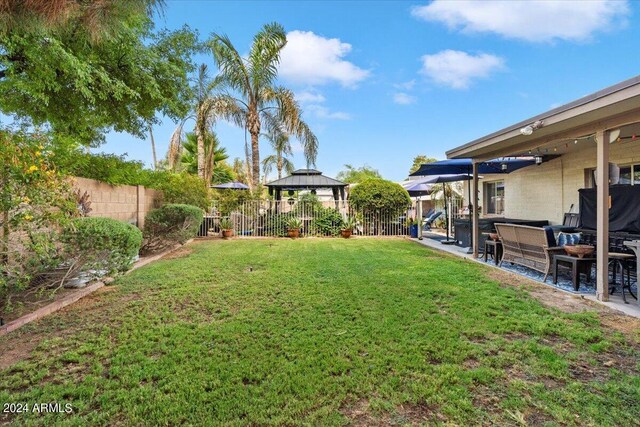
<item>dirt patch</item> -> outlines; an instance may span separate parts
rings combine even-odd
[[[0,318],[2,318],[5,324],[7,323],[39,309],[47,305],[63,299],[64,297],[77,291],[77,289],[72,289],[62,288],[54,293],[46,290],[40,294],[38,293],[34,293],[30,290],[21,293],[15,294],[11,297],[11,310],[7,311],[3,304],[0,308]]]
[[[192,253],[193,251],[190,247],[185,245],[169,253],[163,257],[162,258],[163,260],[174,259],[182,258],[186,257]]]
[[[361,399],[344,406],[340,411],[343,415],[349,419],[349,425],[358,427],[381,426],[425,425],[430,425],[436,422],[442,422],[446,421],[446,417],[437,411],[436,407],[425,404],[416,404],[408,403],[397,406],[394,412],[377,412],[371,409],[369,401],[365,399]]]

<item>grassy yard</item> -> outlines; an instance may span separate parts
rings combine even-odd
[[[25,352],[24,359],[0,371],[0,402],[47,402],[72,403],[73,414],[0,414],[0,421],[29,425],[289,425],[293,424],[330,425],[450,424],[459,425],[638,425],[640,418],[640,333],[624,335],[604,327],[597,311],[569,314],[543,306],[523,289],[490,278],[489,268],[440,254],[403,239],[317,239],[293,240],[204,241],[190,246],[179,256],[146,266],[72,307],[0,340],[0,349]]]

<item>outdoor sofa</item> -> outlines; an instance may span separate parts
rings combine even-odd
[[[505,261],[524,266],[544,273],[544,282],[550,273],[554,254],[559,254],[564,253],[564,249],[556,245],[555,238],[552,230],[546,227],[544,228],[510,224],[496,223],[495,227],[503,248],[503,254],[500,265]]]

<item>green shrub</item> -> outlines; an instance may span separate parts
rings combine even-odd
[[[211,203],[209,196],[209,190],[202,179],[196,176],[185,173],[178,174],[166,173],[164,177],[156,180],[151,186],[163,192],[163,199],[165,203],[176,204],[182,204],[196,206],[206,211],[210,209]]]
[[[343,226],[343,218],[339,211],[333,208],[328,208],[320,207],[315,209],[314,217],[311,223],[312,231],[315,234],[325,236],[335,236],[339,234]]]
[[[199,207],[185,204],[168,204],[160,208],[150,211],[145,218],[144,237],[143,252],[154,252],[160,250],[177,243],[184,243],[189,239],[195,237],[202,223],[203,217],[203,212]]]
[[[102,271],[107,273],[127,271],[140,250],[142,239],[142,233],[138,228],[130,224],[109,218],[91,217],[73,219],[63,230],[61,239],[65,244],[66,262],[82,263],[84,271],[93,270]]]
[[[350,206],[358,210],[371,211],[384,215],[398,215],[405,211],[411,203],[410,197],[407,191],[398,184],[390,181],[379,179],[368,179],[359,184],[352,189],[349,195]]]

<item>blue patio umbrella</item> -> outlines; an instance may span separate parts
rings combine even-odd
[[[411,197],[417,197],[431,194],[433,185],[428,183],[426,183],[421,180],[419,181],[415,181],[402,185],[407,191]]]
[[[473,163],[472,159],[448,159],[424,164],[416,171],[409,176],[425,176],[451,174],[471,174],[473,169]],[[506,158],[498,158],[491,160],[478,163],[478,174],[495,174],[510,173],[516,170],[536,164],[535,157],[510,157]],[[539,156],[544,161],[548,160],[557,156]]]
[[[212,184],[211,188],[220,189],[225,189],[244,190],[249,190],[249,188],[246,184],[239,182],[228,182],[228,183],[213,185]]]
[[[526,157],[516,157],[498,158],[491,160],[478,163],[478,174],[500,174],[509,173],[522,168],[537,164],[536,157],[539,157],[543,162],[558,156],[544,155],[546,156]],[[464,158],[462,159],[450,159],[424,164],[416,171],[409,176],[428,176],[448,174],[462,174],[471,175],[473,171],[473,159]],[[471,200],[471,186],[469,186],[469,223],[471,228],[472,211]],[[470,240],[473,246],[473,233]]]
[[[467,181],[473,179],[472,175],[466,174],[444,174],[440,175],[433,175],[419,181],[422,185],[427,185],[439,183],[447,183],[452,182]],[[448,244],[455,242],[449,239],[449,222],[450,222],[446,191],[442,191],[445,198],[445,214],[446,240],[441,243]]]

